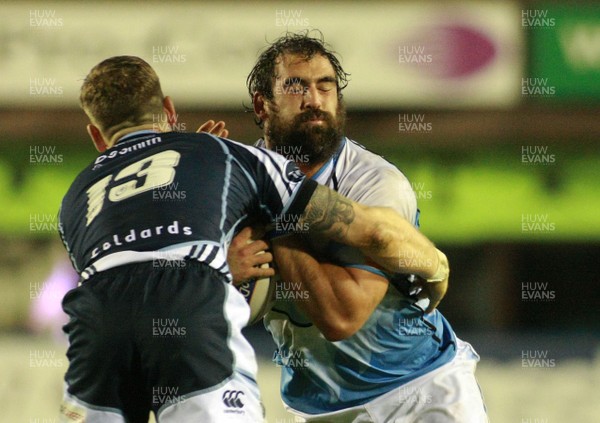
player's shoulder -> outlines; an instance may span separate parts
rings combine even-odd
[[[200,133],[170,133],[173,141],[180,141],[201,147],[205,147],[209,146],[220,151],[225,154],[230,155],[241,161],[253,160],[264,161],[264,156],[275,155],[262,148],[258,148],[254,146],[246,144],[236,140],[216,136],[212,134],[202,132]]]
[[[340,166],[336,168],[341,193],[361,203],[373,206],[391,207],[411,222],[415,220],[416,210],[416,197],[408,178],[394,165],[381,156],[370,151],[355,141],[347,139],[340,156]]]
[[[358,167],[362,169],[366,168],[389,169],[399,173],[402,173],[397,167],[382,156],[376,153],[371,151],[361,144],[354,140],[346,138],[344,148],[342,153],[345,155],[345,160],[355,167]]]
[[[187,144],[203,149],[206,147],[219,148],[225,152],[229,152],[229,146],[237,142],[223,138],[204,132],[195,133],[179,132],[167,132],[167,133],[160,134],[167,143],[182,143]]]
[[[268,150],[263,144],[248,145],[233,140],[220,138],[222,141],[233,150],[239,153],[234,154],[236,162],[246,168],[251,167],[261,175],[270,175],[267,179],[281,181],[285,184],[299,182],[304,179],[304,176],[295,163],[289,160],[276,152]]]
[[[374,183],[377,182],[383,182],[389,180],[390,183],[408,183],[408,179],[400,169],[380,155],[373,152],[354,140],[346,138],[344,147],[341,152],[340,161],[342,173],[349,176],[361,177],[361,179],[367,178]]]
[[[249,155],[260,158],[260,157],[269,156],[278,157],[278,155],[268,150],[261,145],[252,145],[243,143],[239,141],[227,138],[216,137],[216,136],[209,134],[205,134],[212,137],[216,141],[222,143],[224,147],[229,149],[231,151],[239,152],[240,154]]]

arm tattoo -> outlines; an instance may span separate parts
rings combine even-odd
[[[309,225],[311,230],[324,233],[329,231],[335,240],[344,240],[350,224],[355,220],[355,213],[352,203],[343,197],[325,187],[319,186],[315,191],[305,210],[303,216],[303,220]]]

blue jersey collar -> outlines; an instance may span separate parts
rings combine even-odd
[[[310,179],[316,180],[326,169],[331,168],[332,173],[335,173],[335,169],[342,151],[346,143],[346,137],[343,137],[336,153],[325,163],[321,167]]]

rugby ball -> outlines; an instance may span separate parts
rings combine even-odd
[[[243,295],[250,308],[250,318],[248,324],[250,325],[259,322],[271,308],[274,302],[274,295],[276,284],[274,280],[277,276],[270,278],[252,279],[237,286],[238,291]],[[262,268],[269,267],[268,263],[261,266]]]

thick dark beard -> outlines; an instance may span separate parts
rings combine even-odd
[[[339,100],[336,119],[328,112],[310,109],[295,117],[291,124],[282,121],[277,113],[271,115],[267,133],[272,150],[277,152],[298,163],[313,165],[325,162],[336,153],[344,132],[345,120],[345,106]],[[320,125],[310,126],[305,123],[313,117],[323,119],[324,123]]]

